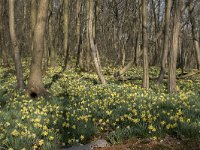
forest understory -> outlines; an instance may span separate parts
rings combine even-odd
[[[165,79],[162,85],[157,85],[156,80],[150,80],[151,86],[148,91],[141,87],[142,80],[138,80],[142,74],[142,68],[138,67],[133,67],[123,76],[123,80],[113,76],[120,69],[112,66],[103,67],[103,73],[108,83],[105,85],[99,84],[98,77],[95,73],[89,72],[83,72],[73,67],[63,72],[61,67],[57,67],[49,68],[44,74],[44,84],[50,95],[43,97],[31,98],[26,91],[16,91],[16,82],[15,71],[13,67],[6,68],[0,67],[0,81],[1,85],[0,90],[0,102],[1,106],[0,115],[0,141],[1,149],[50,149],[54,150],[63,147],[69,147],[73,145],[86,144],[91,141],[103,138],[113,145],[116,145],[106,149],[162,149],[195,149],[199,149],[200,127],[200,76],[198,73],[188,77],[181,78],[177,80],[177,93],[173,94],[168,94]],[[154,78],[158,76],[160,70],[156,67],[150,67],[150,77]],[[27,62],[23,62],[25,84],[29,73]],[[182,72],[177,69],[177,76]],[[190,68],[187,72],[191,72]]]
[[[100,149],[104,150],[147,149],[189,149],[200,150],[200,134],[200,0],[194,0],[59,0],[0,0],[0,150],[83,150]]]

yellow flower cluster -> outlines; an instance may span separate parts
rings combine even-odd
[[[103,132],[107,133],[121,128],[125,128],[129,130],[133,129],[137,129],[144,133],[139,135],[149,134],[155,140],[160,133],[170,134],[174,132],[181,132],[180,134],[185,132],[185,127],[193,127],[196,131],[200,129],[200,122],[198,117],[199,107],[195,103],[199,96],[195,95],[200,87],[199,82],[195,83],[190,80],[183,82],[181,79],[178,84],[180,91],[176,94],[167,94],[163,85],[160,87],[154,86],[151,90],[147,91],[140,87],[141,81],[137,81],[133,83],[129,81],[120,82],[111,75],[107,75],[106,78],[110,83],[106,85],[97,84],[98,77],[97,74],[76,72],[73,68],[61,73],[56,81],[52,82],[52,77],[61,71],[61,66],[53,69],[50,67],[44,79],[46,85],[51,84],[51,86],[48,90],[54,96],[48,99],[42,98],[35,100],[30,99],[28,96],[15,91],[13,87],[16,83],[14,75],[10,74],[5,81],[0,79],[1,84],[0,93],[6,89],[7,93],[2,96],[7,99],[6,104],[1,103],[0,118],[0,141],[6,149],[13,149],[18,145],[17,149],[49,149],[49,145],[56,149],[53,145],[57,143],[61,145],[61,143],[72,144],[86,141],[96,134]],[[142,68],[129,70],[124,76],[141,76]],[[108,67],[103,70],[109,74],[114,72],[118,69]],[[157,74],[156,69],[152,68],[151,74]],[[0,70],[0,77],[5,72]]]

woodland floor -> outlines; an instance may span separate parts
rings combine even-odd
[[[110,66],[102,68],[108,84],[104,85],[99,84],[98,76],[93,72],[82,72],[74,68],[69,69],[62,73],[62,67],[50,68],[45,72],[43,79],[45,87],[52,96],[46,97],[39,97],[35,99],[30,98],[26,91],[16,91],[16,81],[14,67],[10,68],[0,68],[0,149],[17,150],[57,150],[74,146],[85,145],[91,142],[102,138],[111,143],[111,147],[95,149],[98,150],[181,150],[200,150],[200,77],[199,72],[191,70],[187,70],[188,74],[180,76],[181,71],[177,69],[177,93],[171,94],[167,93],[167,81],[165,78],[164,83],[158,86],[155,80],[150,80],[150,90],[147,91],[141,87],[142,83],[142,68],[131,68],[124,76],[123,80],[115,77],[114,74],[120,69]],[[150,78],[152,79],[158,76],[160,68],[150,67]],[[29,74],[28,63],[24,71],[25,82],[27,83]]]
[[[158,140],[140,139],[132,139],[124,142],[124,143],[113,145],[111,147],[101,148],[97,148],[94,150],[200,150],[200,141],[196,140],[181,140],[169,137],[169,138],[162,139]]]

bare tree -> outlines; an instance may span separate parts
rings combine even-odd
[[[88,0],[86,5],[88,6],[86,6],[87,12],[87,16],[86,20],[87,18],[86,23],[86,70],[88,71],[90,68],[91,54],[90,44],[89,35],[89,24],[90,10],[90,1]]]
[[[181,12],[182,4],[182,0],[178,0],[174,1],[174,16],[173,21],[172,38],[172,42],[171,47],[172,45],[170,52],[169,68],[168,81],[168,91],[171,92],[175,92],[177,91],[176,86],[176,71],[177,57],[179,41],[179,36],[181,24]]]
[[[148,56],[148,42],[147,27],[147,13],[146,8],[147,10],[147,4],[146,0],[143,0],[142,3],[142,41],[143,57],[143,87],[147,89],[149,89],[149,71]]]
[[[195,13],[194,15],[195,4],[194,0],[190,0],[189,3],[189,8],[188,6],[189,10],[189,18],[191,23],[192,29],[193,44],[196,52],[197,66],[198,69],[200,69],[200,51],[199,38],[199,34],[197,24],[195,20]]]
[[[69,39],[68,41],[69,35],[69,11],[70,13],[69,8],[69,4],[70,0],[64,0],[64,10],[63,12],[64,22],[63,26],[64,30],[64,36],[63,45],[64,53],[65,59],[64,57],[65,61],[64,66],[64,70],[65,70],[67,69],[69,64],[68,65],[69,59],[68,61],[69,57],[69,41],[68,43]]]
[[[55,41],[55,36],[56,38],[55,31],[55,27],[57,23],[55,23],[56,14],[55,5],[56,2],[53,0],[51,0],[50,3],[50,10],[49,8],[50,15],[48,21],[48,30],[49,28],[48,33],[49,38],[48,43],[48,47],[50,54],[50,66],[53,67],[57,66],[57,53],[55,45],[56,44]]]
[[[2,56],[2,65],[6,67],[9,66],[8,57],[8,50],[5,43],[6,43],[5,38],[6,31],[5,24],[5,14],[4,16],[5,6],[6,5],[5,2],[6,1],[0,0],[0,49]]]
[[[94,3],[95,0],[90,0],[90,11],[89,26],[89,32],[90,42],[92,54],[93,60],[94,65],[98,76],[102,84],[106,84],[106,81],[101,71],[101,68],[98,56],[99,56],[98,53],[97,45],[94,42],[94,36],[93,32],[94,30],[93,26],[94,14],[94,5],[95,1]]]
[[[15,31],[15,17],[14,12],[15,0],[9,0],[9,23],[10,35],[12,44],[14,59],[16,72],[17,84],[17,89],[22,89],[24,88],[24,84],[22,70],[22,66],[21,62],[20,51],[18,45],[18,43]]]
[[[165,0],[166,4],[165,9],[165,18],[164,33],[163,49],[162,58],[162,60],[160,73],[158,79],[158,83],[162,83],[163,79],[164,79],[164,75],[166,71],[166,66],[168,53],[169,41],[169,35],[170,19],[170,13],[172,2],[172,0]]]
[[[82,1],[80,0],[76,0],[76,39],[77,43],[76,41],[77,55],[77,61],[76,65],[80,67],[82,70],[83,68],[83,49],[81,47],[81,43],[82,41],[81,36],[82,38],[81,33],[81,9]]]
[[[31,8],[30,23],[31,30],[30,34],[30,38],[32,42],[31,43],[31,52],[33,49],[33,45],[32,41],[33,43],[34,30],[37,19],[37,11],[38,7],[37,4],[37,0],[31,0]]]
[[[30,75],[28,83],[28,91],[30,95],[30,96],[35,97],[46,94],[46,89],[45,91],[44,86],[42,80],[42,61],[44,49],[44,38],[46,21],[48,12],[48,8],[49,0],[40,0],[39,3],[38,11],[37,16],[37,22],[34,29],[33,48],[32,56],[31,67]]]

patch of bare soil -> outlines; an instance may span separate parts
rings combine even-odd
[[[173,138],[166,138],[164,139],[155,140],[145,139],[135,139],[127,141],[126,142],[121,144],[113,145],[111,147],[101,148],[97,148],[94,150],[200,150],[200,141],[198,140],[180,140]]]

